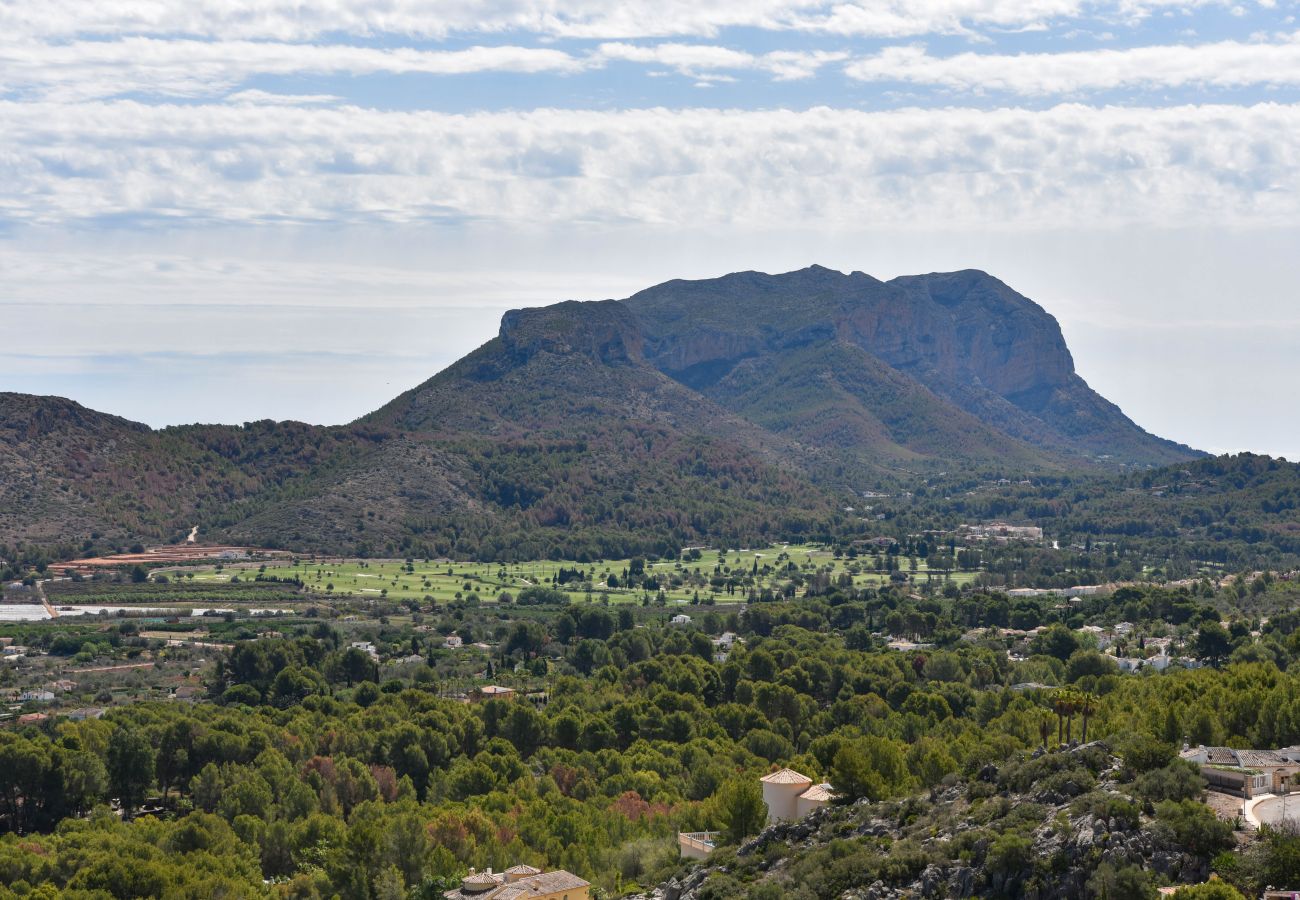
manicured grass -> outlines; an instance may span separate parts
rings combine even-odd
[[[640,603],[647,592],[640,583],[631,588],[622,585],[631,562],[625,559],[588,563],[539,561],[511,564],[461,562],[427,563],[421,560],[301,560],[265,565],[265,574],[285,578],[296,576],[315,591],[341,596],[423,600],[428,597],[441,604],[476,593],[481,601],[494,601],[503,591],[515,595],[532,585],[557,586],[552,581],[561,569],[580,569],[593,584],[590,594],[579,580],[560,586],[574,601],[600,600],[606,594],[610,603]],[[716,576],[750,578],[758,591],[768,586],[777,591],[788,580],[787,568],[791,562],[806,575],[823,569],[834,579],[848,571],[856,587],[876,586],[886,582],[889,575],[873,572],[871,557],[835,559],[830,551],[817,545],[781,545],[758,550],[735,551],[701,550],[699,560],[646,562],[645,575],[658,578],[669,603],[687,604],[698,594],[701,601],[723,603],[745,601],[750,585],[738,586],[733,594],[715,589],[710,580]],[[192,569],[194,583],[251,579],[263,568],[228,566]],[[914,572],[908,558],[899,558],[900,570],[923,582],[928,572],[925,560],[917,558]],[[949,578],[959,585],[971,581],[977,573],[953,573]],[[608,587],[609,576],[615,576],[618,587]]]

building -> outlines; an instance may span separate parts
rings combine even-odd
[[[713,639],[712,642],[714,649],[714,658],[715,662],[725,662],[736,643],[744,644],[744,640],[731,632],[726,632],[718,637]]]
[[[378,660],[379,656],[376,648],[373,643],[364,641],[357,641],[349,643],[350,649],[355,649],[360,650],[374,660]]]
[[[71,721],[83,721],[87,719],[99,719],[104,715],[105,709],[97,707],[88,707],[75,709],[66,714]]]
[[[451,634],[446,637],[443,643],[443,646],[448,649],[457,649],[463,646],[463,642],[462,638],[455,634]]]
[[[958,526],[958,535],[964,535],[976,540],[990,540],[1003,543],[1014,540],[1027,541],[1041,541],[1043,537],[1043,531],[1041,527],[1033,526],[1019,526],[1001,522],[993,522],[986,524],[965,524]]]
[[[1239,750],[1231,748],[1199,746],[1182,751],[1180,757],[1199,766],[1211,789],[1250,798],[1263,794],[1284,792],[1284,785],[1300,774],[1300,747],[1290,747],[1277,750]]]
[[[715,849],[718,832],[698,832],[696,833],[679,833],[678,836],[680,857],[688,859],[706,859]]]
[[[49,702],[55,700],[55,694],[48,690],[28,690],[21,693],[18,698],[20,702]]]
[[[669,624],[680,626],[690,625],[691,621],[691,618],[684,614],[677,614],[672,617]]]
[[[472,870],[462,881],[461,887],[443,894],[447,900],[465,900],[470,897],[479,900],[575,900],[589,900],[590,883],[564,870],[545,872],[531,866],[519,865],[496,874],[490,869],[477,873]]]
[[[814,785],[810,778],[787,767],[760,778],[763,785],[763,798],[768,810],[768,823],[800,819],[816,809],[826,806],[833,798],[829,784]]]
[[[471,701],[476,702],[480,702],[493,699],[510,700],[516,698],[516,691],[511,688],[494,685],[485,685],[475,690],[470,697]]]
[[[830,783],[823,783],[812,786],[796,798],[796,813],[798,818],[802,818],[814,811],[829,804],[834,798]]]

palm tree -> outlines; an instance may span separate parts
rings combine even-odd
[[[1047,744],[1050,733],[1050,720],[1047,718],[1043,718],[1040,723],[1039,733],[1040,731],[1041,745],[1045,751],[1047,748]]]
[[[1079,710],[1082,716],[1082,742],[1086,744],[1088,740],[1088,727],[1089,717],[1095,712],[1096,706],[1096,697],[1090,693],[1085,692],[1079,695],[1078,702]]]
[[[1065,691],[1058,691],[1054,697],[1053,709],[1058,719],[1058,746],[1064,743],[1063,733],[1064,725],[1064,720],[1068,709],[1068,705]]]

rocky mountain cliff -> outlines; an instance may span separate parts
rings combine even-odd
[[[1080,380],[1056,322],[1044,310],[984,273],[966,272],[881,280],[814,267],[782,275],[741,273],[705,281],[665,283],[622,301],[572,302],[506,313],[497,337],[360,421],[335,429],[288,423],[149,429],[57,399],[0,395],[0,543],[176,540],[196,523],[214,537],[272,546],[360,553],[604,556],[666,550],[690,541],[760,542],[775,536],[806,537],[832,524],[863,490],[939,471],[1089,473],[1191,459],[1196,452],[1147,434]]]
[[[972,427],[990,455],[1006,455],[1008,437],[1026,444],[1040,456],[1106,457],[1136,465],[1160,465],[1195,456],[1189,448],[1149,435],[1079,378],[1057,321],[1039,306],[984,272],[972,271],[901,277],[885,283],[859,272],[846,275],[816,266],[783,275],[741,273],[705,281],[664,283],[627,299],[643,327],[647,360],[671,376],[722,402],[736,396],[735,378],[751,383],[748,391],[780,392],[792,373],[764,364],[776,357],[788,365],[793,355],[802,356],[805,367],[817,367],[824,356],[854,347],[862,352],[836,368],[835,374],[870,380],[835,406],[837,412],[850,418],[888,407],[891,380],[911,379],[907,409],[933,409],[938,415],[913,424],[905,421],[888,430],[894,443],[908,449],[918,439],[933,448],[940,434],[969,435]],[[981,455],[975,450],[921,454],[964,459]],[[769,383],[754,386],[754,368],[771,372]],[[893,372],[874,374],[871,362],[888,366]],[[1001,432],[1002,447],[990,432]]]

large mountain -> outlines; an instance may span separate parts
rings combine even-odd
[[[1147,434],[1080,379],[1054,318],[988,274],[965,272],[880,280],[815,267],[782,275],[742,273],[705,281],[670,281],[622,301],[572,302],[506,313],[498,337],[351,426],[329,428],[290,423],[150,429],[61,400],[0,393],[0,543],[175,540],[197,523],[211,536],[275,546],[348,552],[470,554],[507,558],[559,553],[576,557],[662,551],[695,540],[747,542],[812,534],[845,517],[841,510],[861,490],[945,469],[1057,473],[1164,464],[1193,458],[1197,452]]]

